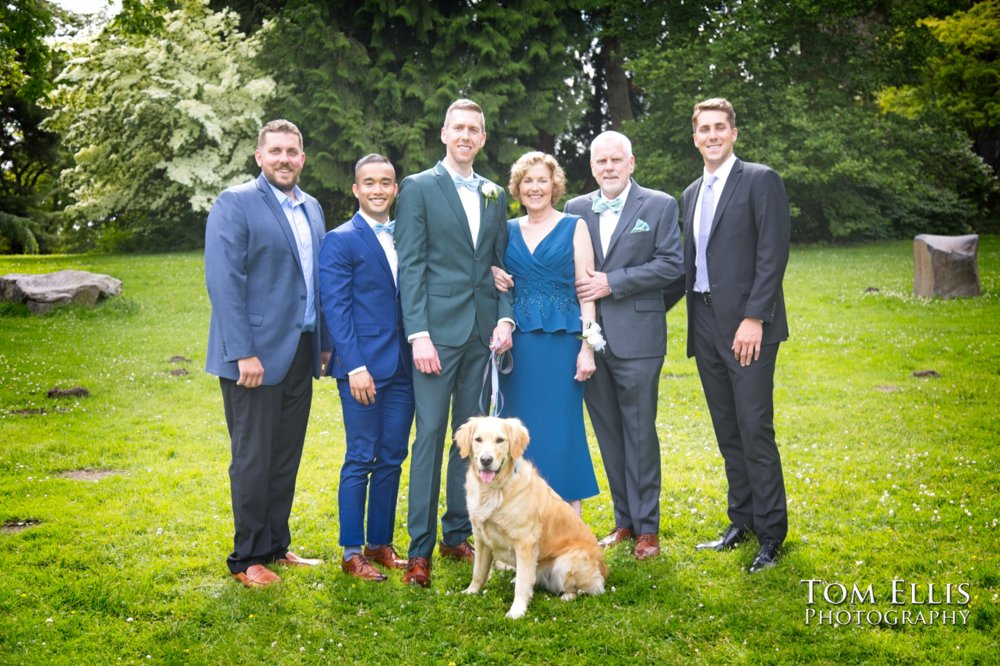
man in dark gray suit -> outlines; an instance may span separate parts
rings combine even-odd
[[[257,179],[225,190],[214,204],[208,216],[205,245],[206,283],[212,307],[205,371],[219,377],[232,454],[229,470],[235,529],[234,548],[227,561],[232,576],[248,587],[263,587],[281,580],[267,565],[271,563],[299,566],[319,565],[321,560],[303,558],[288,550],[291,538],[288,522],[311,404],[312,378],[318,378],[331,348],[318,304],[318,256],[325,229],[323,212],[315,199],[296,186],[305,160],[301,134],[295,125],[285,120],[274,120],[260,130],[255,158],[262,171]]]
[[[688,356],[695,357],[729,483],[728,514],[731,524],[717,540],[697,545],[698,549],[727,550],[756,533],[760,550],[748,569],[751,574],[773,566],[787,531],[787,511],[782,469],[773,426],[773,379],[779,344],[789,336],[781,283],[789,255],[790,220],[789,205],[780,176],[767,166],[741,161],[732,153],[738,134],[733,106],[726,99],[710,99],[695,105],[692,120],[694,143],[704,159],[704,173],[682,195],[685,224],[685,261],[688,315]]]
[[[656,430],[658,385],[667,343],[663,288],[683,274],[677,201],[665,193],[641,187],[630,177],[636,164],[628,137],[616,132],[604,132],[591,143],[591,168],[600,189],[567,202],[565,212],[585,218],[595,250],[595,269],[587,279],[576,282],[579,299],[597,302],[597,320],[604,332],[608,347],[595,357],[597,369],[585,386],[585,400],[600,448],[614,507],[615,529],[599,543],[606,548],[635,537],[634,555],[640,561],[659,554],[659,497],[661,486],[659,439]]]

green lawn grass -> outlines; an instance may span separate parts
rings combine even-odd
[[[793,337],[780,349],[776,382],[776,423],[786,476],[791,526],[783,560],[776,569],[752,577],[744,572],[756,549],[751,543],[725,554],[695,552],[693,543],[716,535],[725,525],[725,480],[693,361],[686,358],[684,308],[669,312],[670,347],[661,385],[659,419],[663,470],[661,558],[637,564],[623,547],[610,552],[608,593],[567,603],[541,591],[521,621],[503,619],[512,598],[511,573],[497,573],[482,596],[462,596],[471,567],[436,560],[432,589],[407,589],[396,572],[385,585],[362,584],[340,574],[336,493],[344,443],[339,400],[332,380],[318,382],[292,519],[293,548],[302,555],[325,557],[335,563],[313,570],[284,570],[281,587],[247,591],[230,579],[224,561],[232,541],[227,472],[228,446],[217,380],[202,371],[209,310],[200,255],[0,257],[0,274],[77,268],[112,274],[124,281],[124,295],[92,311],[68,307],[40,318],[12,305],[0,308],[0,522],[38,520],[29,530],[0,534],[0,664],[170,663],[249,664],[344,663],[399,664],[642,663],[995,663],[1000,649],[1000,459],[1000,237],[984,237],[979,251],[983,297],[948,301],[912,297],[912,243],[896,242],[852,248],[794,247],[785,283]],[[968,612],[965,624],[820,624],[806,611]],[[603,494],[585,503],[584,519],[600,535],[614,527],[596,443],[591,442]],[[91,391],[87,398],[47,399],[48,389],[80,385]],[[398,509],[396,542],[405,550],[406,482]],[[80,469],[115,471],[97,481],[65,478],[62,473]],[[840,605],[833,583],[872,594]],[[930,585],[939,601],[950,583],[954,592],[951,604],[925,605]],[[804,580],[820,580],[812,606]],[[906,593],[892,605],[892,580]],[[939,377],[911,376],[932,369]]]

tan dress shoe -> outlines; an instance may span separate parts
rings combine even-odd
[[[368,581],[383,582],[388,578],[372,565],[365,557],[357,552],[348,559],[342,560],[341,567],[343,572],[353,577]]]
[[[472,563],[474,560],[475,551],[473,546],[466,541],[454,546],[448,546],[442,541],[439,545],[439,552],[442,557],[446,557],[454,560]]]
[[[407,563],[406,560],[402,559],[391,544],[386,544],[375,548],[371,548],[366,545],[363,554],[365,558],[374,563],[390,569],[404,569]]]
[[[426,558],[416,557],[408,560],[403,578],[403,583],[409,585],[418,585],[425,588],[430,586],[430,563]]]
[[[658,535],[654,533],[649,534],[645,534],[637,536],[634,552],[636,559],[643,560],[659,555],[661,551],[659,545]]]
[[[276,563],[289,566],[296,566],[305,567],[322,565],[325,562],[321,559],[315,559],[303,558],[288,550],[284,556],[284,557],[276,559]]]
[[[250,566],[245,572],[233,573],[233,577],[247,588],[252,588],[265,587],[282,581],[279,576],[262,564],[256,564]]]
[[[598,545],[603,549],[612,547],[624,541],[634,538],[634,531],[630,528],[624,528],[616,527],[612,532],[598,542]]]

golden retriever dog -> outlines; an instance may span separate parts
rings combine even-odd
[[[470,459],[466,483],[466,498],[475,540],[475,554],[472,580],[464,594],[478,593],[487,582],[494,560],[513,567],[516,571],[514,601],[506,616],[514,620],[524,615],[537,583],[566,600],[573,600],[579,593],[602,594],[608,570],[595,536],[571,507],[554,492],[523,455],[529,441],[529,433],[519,420],[475,416],[458,429],[456,439],[461,457]]]

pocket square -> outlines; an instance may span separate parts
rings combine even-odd
[[[635,224],[630,233],[635,233],[646,232],[650,231],[650,227],[648,223],[641,219],[638,219]]]

